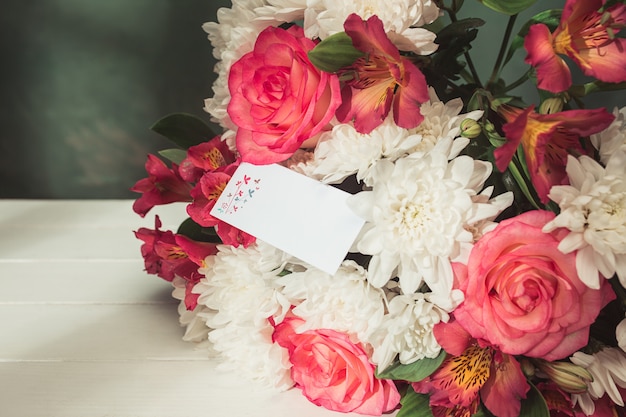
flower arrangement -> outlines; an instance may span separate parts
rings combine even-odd
[[[516,34],[512,25],[535,0],[479,0],[509,21],[489,80],[477,73],[469,50],[484,21],[478,17],[460,18],[463,0],[233,0],[232,7],[219,9],[218,20],[204,25],[218,62],[212,96],[204,108],[224,130],[217,136],[198,118],[183,114],[168,115],[152,127],[178,145],[146,160],[147,176],[131,188],[141,194],[132,209],[143,217],[156,205],[186,201],[186,218],[176,232],[162,229],[157,216],[154,229],[137,229],[146,270],[172,283],[187,341],[198,343],[220,358],[221,366],[253,381],[283,390],[297,387],[309,401],[332,410],[374,415],[396,412],[398,416],[623,416],[626,386],[626,109],[586,108],[587,98],[596,93],[626,89],[626,40],[620,36],[626,22],[626,1],[564,0],[562,9],[549,9],[530,17]],[[216,217],[211,210],[242,163],[257,165],[279,164],[298,173],[349,192],[346,203],[365,223],[335,274],[329,274]],[[505,64],[522,57],[527,70],[511,83],[500,77]],[[537,87],[534,103],[511,92],[523,83]]]

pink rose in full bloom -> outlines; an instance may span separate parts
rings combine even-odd
[[[454,312],[454,317],[473,337],[508,354],[541,358],[551,361],[565,357],[587,345],[590,325],[594,322],[600,311],[615,295],[605,279],[599,290],[589,289],[578,277],[575,265],[575,253],[564,254],[558,250],[558,245],[566,232],[558,229],[551,233],[542,233],[542,227],[556,216],[552,212],[536,210],[503,221],[492,231],[484,235],[473,248],[467,266],[455,264],[455,273],[466,299]]]
[[[300,333],[295,333],[295,328],[302,323],[302,319],[290,317],[275,327],[274,340],[280,345],[288,350],[292,368],[291,375],[297,386],[302,389],[304,395],[313,403],[331,410],[342,412],[353,412],[369,415],[380,415],[397,407],[401,396],[392,380],[378,380],[374,375],[376,367],[370,363],[368,356],[362,347],[352,342],[346,334],[331,330],[311,330]]]
[[[317,43],[305,37],[303,29],[297,26],[292,26],[288,29],[269,27],[259,34],[253,50],[234,63],[230,70],[228,83],[231,97],[227,110],[232,122],[237,125],[236,146],[243,161],[255,164],[268,164],[286,160],[307,141],[326,129],[341,101],[340,83],[336,75],[320,71],[309,60],[307,54]]]

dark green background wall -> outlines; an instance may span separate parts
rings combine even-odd
[[[209,42],[201,28],[203,22],[215,19],[217,7],[231,4],[225,0],[5,0],[0,18],[0,50],[3,54],[0,69],[0,88],[3,104],[0,113],[0,198],[115,198],[136,197],[127,189],[138,179],[145,176],[143,166],[146,155],[170,144],[149,130],[150,125],[160,117],[172,112],[184,111],[209,119],[203,110],[203,99],[211,94],[213,60]]]
[[[128,190],[137,180],[145,176],[144,165],[146,154],[170,146],[169,142],[149,130],[150,125],[164,115],[174,112],[188,112],[209,120],[203,109],[203,99],[211,95],[213,61],[210,44],[201,28],[202,23],[216,20],[217,8],[230,5],[230,0],[3,0],[0,21],[0,50],[2,54],[0,69],[0,90],[2,97],[0,116],[0,198],[133,198],[138,195]],[[494,61],[507,18],[488,9],[475,0],[467,0],[462,17],[481,17],[488,22],[481,30],[472,54],[481,74],[488,75]],[[564,0],[542,0],[518,19],[517,27],[540,9],[562,7]],[[504,74],[511,81],[527,68],[518,54],[516,62],[508,67]],[[598,103],[612,107],[622,101],[615,95],[609,98],[599,96]]]

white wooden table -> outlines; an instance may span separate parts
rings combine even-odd
[[[330,412],[311,404],[296,389],[283,393],[263,390],[232,375],[216,371],[214,362],[182,340],[183,329],[178,325],[177,304],[170,296],[171,284],[144,273],[139,248],[141,243],[131,232],[140,227],[154,227],[154,212],[142,219],[131,211],[132,201],[86,201],[0,200],[0,417],[58,417],[204,417],[333,417],[353,415]],[[165,229],[174,230],[184,217],[184,209],[179,205],[157,207]]]

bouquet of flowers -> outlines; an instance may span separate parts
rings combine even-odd
[[[146,271],[173,283],[185,339],[208,349],[228,371],[281,390],[298,387],[309,401],[332,410],[373,415],[396,412],[398,416],[617,416],[626,413],[626,109],[586,108],[588,95],[626,88],[626,40],[620,36],[626,22],[626,1],[565,0],[562,7],[523,17],[535,0],[479,0],[509,21],[488,79],[478,72],[472,60],[471,44],[485,21],[478,17],[461,18],[464,0],[232,0],[232,7],[219,9],[217,20],[204,25],[218,62],[212,97],[206,100],[205,109],[224,130],[218,136],[199,118],[185,114],[168,115],[152,127],[177,145],[147,159],[147,177],[135,183],[134,211],[143,217],[156,205],[187,202],[178,231],[162,230],[157,216],[154,229],[137,229]],[[263,190],[237,171],[246,166],[274,166],[345,194],[344,205],[363,222],[337,268],[328,271],[217,215],[224,195],[235,180],[238,192],[228,196],[242,204]],[[295,241],[309,221],[287,197],[274,203],[296,220],[288,225]],[[502,68],[516,59],[523,59],[525,71],[513,82],[502,79]],[[512,90],[523,84],[532,85],[536,100],[515,96]],[[261,211],[248,210],[247,215],[263,223]],[[526,19],[520,30],[513,32],[515,20]],[[246,197],[240,186],[250,182]]]

